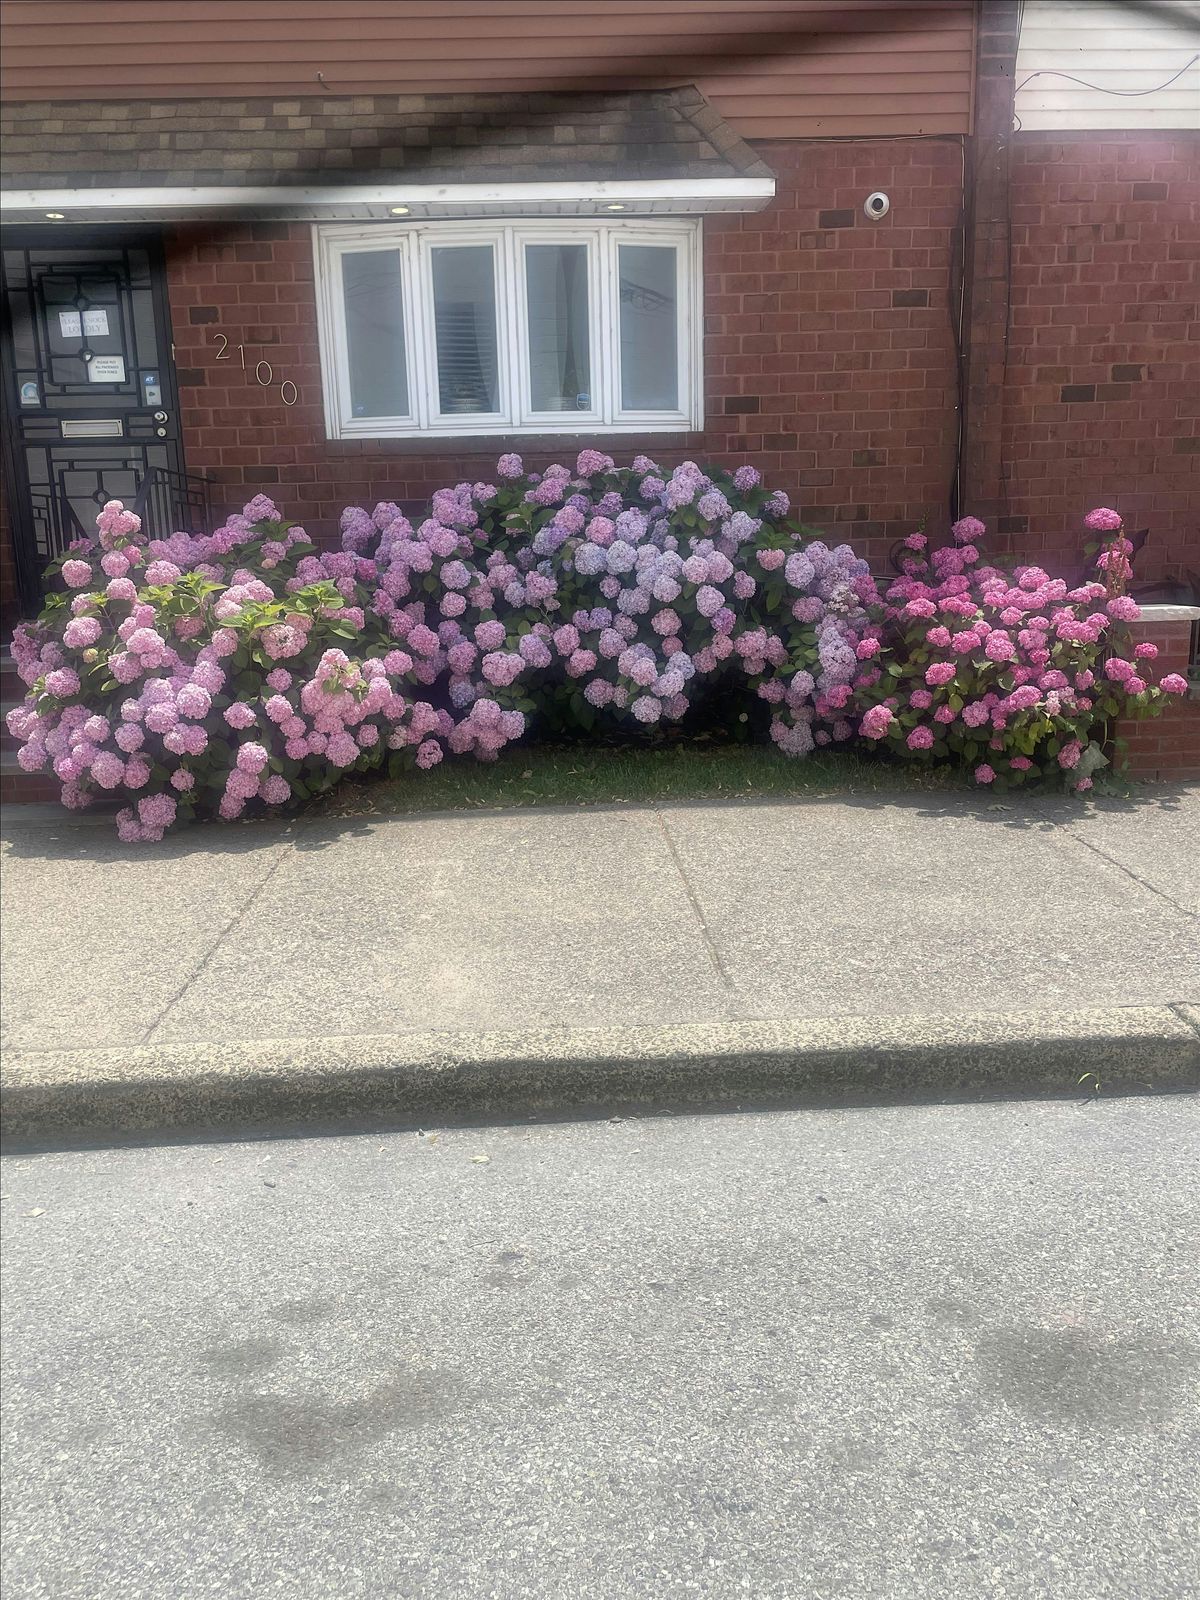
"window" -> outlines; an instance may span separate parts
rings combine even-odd
[[[327,226],[315,229],[320,338],[328,430],[330,437],[388,437],[418,434],[476,435],[521,432],[675,431],[701,427],[698,309],[700,236],[697,222],[630,219],[596,224],[573,220],[542,222]]]

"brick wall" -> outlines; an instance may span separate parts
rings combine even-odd
[[[954,465],[957,390],[948,296],[961,194],[961,154],[956,140],[764,143],[761,152],[778,175],[778,201],[762,214],[710,219],[705,225],[706,429],[704,435],[613,439],[611,449],[627,458],[643,448],[667,464],[692,456],[754,463],[792,495],[806,518],[882,563],[895,538],[923,520],[935,534],[944,526]],[[1067,569],[1081,556],[1081,515],[1097,502],[1118,506],[1132,527],[1151,530],[1137,569],[1139,579],[1200,574],[1200,320],[1196,313],[1200,226],[1200,137],[1184,134],[1016,135],[1011,156],[1012,240],[1011,309],[990,332],[1004,377],[999,426],[1003,447],[998,546]],[[381,498],[422,499],[442,483],[486,475],[505,438],[431,450],[423,441],[327,441],[322,412],[309,227],[300,223],[177,227],[168,236],[169,279],[188,464],[214,478],[221,510],[266,488],[317,534],[331,534],[342,506]],[[862,199],[876,187],[891,195],[892,211],[879,225],[862,217]],[[570,441],[521,446],[532,466],[568,454]],[[297,385],[298,404],[284,405],[278,384],[285,378]],[[271,364],[272,385],[254,379],[259,360]],[[229,359],[220,361],[218,334],[229,340]],[[4,539],[6,601],[11,566]]]
[[[1192,132],[1017,134],[1011,156],[1012,280],[1003,423],[1004,510],[1014,549],[1049,562],[1070,561],[1080,551],[1080,515],[1097,503],[1119,508],[1130,528],[1151,530],[1137,565],[1138,579],[1200,575],[1200,323],[1197,313],[1200,249],[1200,136]]]
[[[949,303],[952,234],[961,199],[961,154],[956,140],[773,144],[762,151],[778,177],[778,201],[762,214],[711,219],[705,225],[706,428],[703,435],[613,439],[609,448],[627,460],[641,448],[668,465],[691,456],[757,464],[774,485],[787,488],[808,519],[881,560],[895,539],[924,518],[935,532],[945,524],[955,448],[955,381]],[[187,464],[217,481],[219,505],[228,510],[263,488],[316,534],[330,534],[345,504],[425,497],[443,483],[485,476],[508,440],[470,441],[434,452],[422,441],[330,441],[325,438],[317,344],[310,228],[302,223],[176,228],[167,239],[169,276]],[[862,201],[875,188],[889,192],[893,209],[876,225],[862,215]],[[574,448],[562,440],[546,449],[521,447],[529,464],[543,465]],[[277,386],[283,377],[298,385],[299,401],[287,408]],[[260,387],[253,371],[260,359],[270,362],[275,385]],[[233,359],[217,360],[223,334]]]

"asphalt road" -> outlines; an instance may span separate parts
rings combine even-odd
[[[825,1596],[1163,1600],[1200,1594],[1198,1183],[1200,1101],[1168,1098],[1093,1104],[1017,1104],[643,1120],[14,1156],[5,1163],[5,1600],[225,1600],[248,1595],[573,1600],[700,1596],[822,1600]]]

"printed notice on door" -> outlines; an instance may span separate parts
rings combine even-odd
[[[88,373],[89,383],[124,383],[126,379],[126,369],[123,357],[117,356],[93,356],[88,365]]]
[[[81,317],[79,310],[62,310],[58,313],[61,336],[65,338],[79,338],[82,332]]]
[[[86,310],[82,316],[82,333],[87,336],[103,336],[109,334],[109,327],[107,310],[102,308]]]

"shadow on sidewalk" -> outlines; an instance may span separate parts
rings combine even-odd
[[[230,823],[210,819],[189,824],[156,844],[122,844],[109,816],[63,813],[61,822],[41,817],[34,821],[5,818],[1,835],[9,853],[16,858],[55,861],[85,858],[106,863],[166,861],[197,856],[250,856],[288,842],[298,851],[320,851],[348,837],[367,836],[383,825],[441,823],[462,826],[495,820],[552,816],[635,813],[639,811],[724,811],[733,817],[750,810],[796,813],[798,822],[816,810],[831,807],[871,812],[902,811],[934,823],[956,820],[978,821],[1009,831],[1048,833],[1091,816],[1183,813],[1188,799],[1200,797],[1198,785],[1152,784],[1123,795],[1101,795],[1087,801],[1063,794],[975,791],[868,793],[835,790],[792,796],[711,797],[688,800],[609,802],[575,806],[543,805],[439,810],[339,817],[305,813]]]

